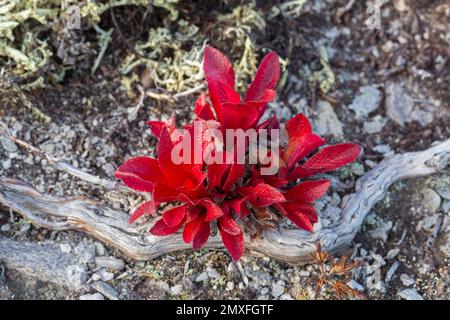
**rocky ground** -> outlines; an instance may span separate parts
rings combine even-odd
[[[450,78],[450,32],[449,28],[450,6],[446,1],[377,1],[381,8],[381,29],[368,29],[364,21],[369,17],[366,1],[357,1],[347,12],[343,9],[349,1],[316,1],[307,4],[299,16],[289,21],[274,21],[262,45],[272,48],[290,59],[287,80],[278,100],[269,109],[284,120],[301,111],[311,118],[316,131],[331,142],[350,140],[362,145],[365,152],[358,162],[337,172],[336,176],[351,189],[355,180],[384,158],[396,153],[423,149],[450,137],[450,111],[448,85]],[[34,226],[6,208],[0,206],[0,237],[47,247],[55,254],[74,258],[73,264],[80,267],[80,285],[64,285],[35,278],[32,272],[18,268],[5,268],[6,260],[0,253],[0,298],[5,299],[279,299],[324,299],[337,297],[331,289],[315,295],[317,265],[293,266],[248,253],[237,266],[224,251],[178,252],[145,262],[130,261],[118,252],[83,234],[71,231],[52,231]],[[48,125],[40,122],[25,109],[6,104],[0,106],[0,116],[17,137],[96,175],[110,177],[124,159],[137,155],[152,155],[155,143],[145,125],[146,120],[165,119],[175,113],[180,124],[192,117],[193,96],[173,104],[146,98],[136,120],[128,120],[129,112],[137,103],[122,90],[113,64],[108,65],[108,52],[100,71],[95,77],[71,78],[63,85],[37,92],[36,97],[52,120]],[[435,176],[399,182],[392,187],[385,199],[372,210],[350,248],[352,258],[362,263],[354,270],[351,286],[369,299],[450,299],[450,171]],[[0,176],[17,178],[31,184],[40,191],[61,196],[84,195],[130,213],[143,199],[101,189],[52,169],[44,158],[27,153],[4,140],[0,140]],[[317,88],[306,71],[318,68],[317,48],[325,48],[334,79],[332,88]],[[332,190],[319,204],[322,226],[339,219],[342,191]],[[277,30],[284,30],[280,39],[275,36]]]

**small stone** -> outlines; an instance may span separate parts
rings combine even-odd
[[[70,244],[64,243],[62,244],[60,244],[60,250],[65,253],[70,253],[72,250],[72,246],[71,248]]]
[[[7,232],[11,230],[11,228],[9,224],[5,224],[1,226],[0,231],[5,232]]]
[[[392,228],[393,224],[391,221],[386,221],[382,220],[380,221],[379,221],[376,228],[370,231],[370,233],[371,237],[375,239],[379,239],[385,242],[387,241],[389,233]]]
[[[370,86],[362,86],[359,91],[360,91],[359,95],[355,97],[355,98],[349,107],[349,109],[353,110],[356,114],[356,118],[364,118],[368,116],[372,112],[378,109],[381,101],[381,93],[376,87]]]
[[[389,145],[383,144],[382,145],[378,145],[373,148],[374,151],[382,154],[386,154],[392,151],[391,150],[391,149]]]
[[[79,297],[79,300],[104,300],[104,298],[102,294],[100,293],[96,293],[92,294],[86,294]]]
[[[441,199],[440,197],[433,189],[429,188],[424,188],[421,193],[422,193],[423,201],[424,206],[428,209],[430,213],[436,213],[439,208],[441,204]]]
[[[14,153],[17,152],[18,149],[15,143],[14,143],[10,140],[3,137],[0,137],[0,143],[6,152],[10,153]]]
[[[91,278],[92,278],[92,281],[96,281],[101,280],[101,276],[97,273],[94,273]]]
[[[95,254],[98,256],[102,256],[106,255],[106,250],[102,243],[98,242],[95,242],[94,247],[95,245]]]
[[[102,294],[106,297],[111,300],[119,300],[119,296],[116,290],[106,283],[102,281],[96,281],[98,282],[94,282],[92,286],[95,290]]]
[[[318,134],[324,136],[322,135],[326,135],[343,136],[343,130],[342,125],[329,102],[321,100],[319,100],[317,104],[317,113],[316,111],[317,116],[313,119],[313,123],[315,127]]]
[[[207,280],[208,278],[208,274],[205,272],[200,273],[195,279],[195,282],[202,282]]]
[[[264,295],[268,294],[269,290],[267,287],[263,287],[261,290],[261,294]]]
[[[271,288],[271,292],[274,297],[278,297],[282,295],[283,294],[285,290],[284,283],[280,281],[279,281],[276,283],[272,284]]]
[[[400,250],[399,248],[393,248],[395,249],[391,249],[387,254],[386,258],[388,259],[392,259],[394,258],[399,254]]]
[[[21,225],[19,232],[22,234],[24,234],[28,232],[31,228],[31,224],[29,223],[25,223]]]
[[[413,278],[406,274],[401,274],[400,279],[403,284],[403,285],[408,286],[412,286],[415,282],[415,280]]]
[[[416,289],[412,288],[408,288],[410,289],[405,289],[398,292],[397,295],[403,299],[408,300],[423,300],[423,297],[418,293]]]
[[[8,159],[2,162],[2,166],[4,170],[7,170],[11,168],[12,163],[11,159]]]
[[[360,284],[354,280],[352,280],[347,283],[347,284],[349,287],[353,289],[361,292],[364,291],[364,287]]]
[[[387,115],[394,121],[402,126],[407,122],[411,121],[411,116],[414,106],[413,100],[407,91],[400,85],[396,83],[389,83],[386,87],[386,103],[385,101]]]
[[[440,188],[436,189],[437,193],[443,198],[447,200],[450,200],[450,187],[445,187],[447,188]]]
[[[302,277],[310,277],[311,273],[308,271],[304,270],[300,270],[299,275]]]
[[[181,294],[183,289],[183,285],[182,284],[179,284],[172,286],[170,289],[171,294],[177,296]]]
[[[102,281],[107,282],[108,282],[114,279],[114,274],[110,272],[105,269],[102,269],[97,272],[97,273],[100,277]]]
[[[389,269],[386,275],[385,281],[387,285],[388,284],[392,281],[399,266],[400,265],[399,262],[395,261]]]
[[[106,268],[112,270],[121,270],[123,269],[125,265],[123,261],[119,259],[112,257],[95,257],[95,262],[98,268]]]
[[[279,299],[282,300],[294,300],[292,296],[290,294],[284,293],[286,294],[282,294]]]
[[[217,270],[211,267],[208,267],[206,271],[207,271],[208,276],[211,278],[216,279],[220,277],[220,275],[217,271]]]
[[[235,286],[234,282],[230,281],[228,281],[226,286],[228,291],[230,291],[234,290]]]
[[[385,121],[381,116],[377,115],[370,121],[365,121],[363,124],[364,129],[365,129],[368,134],[373,134],[381,132],[384,126],[385,122]]]

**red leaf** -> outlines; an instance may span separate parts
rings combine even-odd
[[[245,172],[245,166],[242,164],[234,163],[230,165],[230,167],[227,178],[222,188],[225,192],[229,192],[233,186],[238,180],[239,178],[243,177],[243,176]]]
[[[238,198],[230,200],[225,201],[224,204],[231,208],[240,218],[242,218],[247,215],[251,213],[250,212],[246,205],[247,197],[242,197],[244,198]]]
[[[210,226],[208,222],[203,222],[203,221],[199,223],[199,227],[198,230],[194,236],[193,241],[193,249],[197,250],[201,248],[207,241],[210,235]]]
[[[300,114],[286,122],[286,129],[288,133],[289,137],[289,141],[283,156],[288,168],[292,167],[294,164],[309,154],[313,151],[321,146],[325,143],[323,139],[316,135],[312,134],[312,128],[307,118],[302,114]]]
[[[255,106],[247,104],[233,103],[227,103],[222,103],[222,118],[221,122],[226,129],[241,129],[245,130],[251,127],[259,120],[260,116],[260,106],[258,105]]]
[[[242,232],[239,226],[233,218],[228,215],[226,215],[218,219],[219,229],[231,235],[238,235]]]
[[[163,178],[159,166],[158,161],[155,159],[147,157],[136,157],[128,160],[118,168],[119,169],[115,172],[115,176],[123,181],[126,185],[135,190],[139,191],[148,192],[152,192],[154,187],[154,183],[160,182]]]
[[[285,198],[282,193],[275,188],[267,184],[261,183],[254,187],[255,192],[257,196],[256,206],[259,207],[263,207],[268,206],[272,204],[281,202],[285,201]]]
[[[294,169],[290,175],[291,179],[303,178],[320,172],[326,172],[334,170],[355,160],[361,152],[361,147],[352,143],[344,143],[326,147],[322,149],[308,160],[302,165]]]
[[[280,68],[279,59],[278,55],[274,52],[269,52],[263,59],[257,71],[254,79],[252,83],[249,88],[245,97],[245,101],[260,101],[264,95],[266,90],[271,89],[275,89],[278,81],[280,77]]]
[[[202,205],[205,207],[206,211],[206,215],[204,219],[207,222],[215,220],[220,217],[223,216],[223,212],[220,207],[216,205],[216,204],[209,200],[203,200],[205,201],[201,201],[198,203]]]
[[[133,213],[130,218],[129,221],[130,224],[137,220],[139,218],[143,215],[147,214],[150,215],[154,213],[156,208],[155,207],[155,203],[152,201],[147,201],[149,202],[145,202],[138,207]]]
[[[159,219],[150,230],[150,233],[157,236],[164,236],[172,234],[176,232],[181,226],[181,224],[175,227],[171,227],[167,226],[163,220],[164,219]]]
[[[239,260],[242,255],[244,254],[245,250],[245,244],[243,235],[242,231],[240,234],[236,235],[232,235],[222,230],[220,230],[220,232],[224,246],[226,247],[230,254],[233,260],[235,261]]]
[[[304,182],[297,185],[289,190],[285,195],[286,199],[298,202],[310,203],[314,201],[323,196],[328,189],[330,185],[329,181],[325,179],[321,180],[309,181]]]
[[[303,213],[296,211],[292,212],[288,212],[286,216],[289,219],[296,225],[300,228],[311,232],[313,231],[313,225],[309,218]]]
[[[208,182],[208,190],[212,190],[217,187],[220,187],[222,184],[222,180],[224,176],[225,173],[229,167],[229,165],[224,163],[225,164],[218,164],[214,163],[207,166]]]
[[[178,225],[185,219],[186,213],[186,205],[182,205],[167,210],[163,212],[163,219],[166,225],[170,227],[174,227]]]
[[[198,231],[200,227],[203,222],[201,217],[197,215],[194,219],[187,223],[185,225],[183,232],[183,239],[185,243],[191,243],[193,239]]]
[[[195,107],[195,112],[197,116],[201,119],[206,120],[211,120],[215,119],[215,117],[213,113],[210,105],[206,100],[206,94],[203,92],[199,97],[196,102]]]
[[[315,209],[312,205],[303,203],[288,202],[290,203],[284,203],[280,205],[287,211],[292,212],[294,211],[301,212],[307,216],[309,220],[313,223],[315,223],[318,221],[318,217],[317,213]]]
[[[226,84],[229,88],[234,88],[235,84],[235,77],[233,67],[231,63],[225,55],[221,52],[213,47],[207,46],[204,52],[204,62],[203,66],[206,78]]]
[[[148,121],[147,124],[149,127],[153,135],[158,139],[160,138],[161,132],[164,127],[166,127],[170,135],[176,128],[175,125],[175,117],[172,116],[167,122],[161,121]]]

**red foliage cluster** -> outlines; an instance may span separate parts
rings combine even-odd
[[[209,238],[212,227],[217,226],[224,244],[235,261],[245,253],[243,229],[247,218],[259,211],[266,210],[289,219],[300,228],[311,231],[318,218],[313,202],[327,192],[330,182],[324,179],[298,182],[315,174],[333,170],[355,160],[360,152],[360,146],[350,143],[346,143],[325,147],[310,157],[312,153],[326,142],[313,133],[309,122],[304,115],[300,114],[287,121],[285,125],[288,141],[285,147],[281,148],[278,155],[279,171],[273,176],[261,175],[259,163],[252,165],[235,163],[213,164],[191,162],[192,164],[175,164],[170,157],[174,147],[183,140],[172,119],[168,123],[153,121],[148,123],[152,132],[158,139],[157,158],[137,157],[127,161],[116,171],[116,176],[132,189],[153,194],[153,200],[143,203],[131,216],[130,223],[145,214],[156,215],[157,207],[170,202],[172,207],[163,211],[161,217],[150,230],[153,235],[164,236],[174,233],[183,228],[183,240],[195,249],[201,248]],[[273,52],[266,54],[243,100],[235,90],[235,78],[232,64],[219,50],[207,46],[205,51],[204,68],[208,89],[208,97],[204,92],[198,99],[195,106],[196,119],[184,129],[192,134],[195,122],[205,134],[200,134],[199,144],[203,150],[210,146],[211,139],[206,133],[208,128],[255,130],[281,127],[276,117],[259,124],[268,103],[276,97],[275,89],[280,76],[279,57]],[[234,155],[222,152],[224,158]]]

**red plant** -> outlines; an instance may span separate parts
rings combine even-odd
[[[244,240],[243,229],[251,216],[257,220],[262,210],[286,217],[300,228],[311,231],[318,218],[312,203],[326,192],[330,184],[327,179],[296,182],[300,180],[316,174],[333,170],[355,160],[360,152],[360,147],[349,142],[323,148],[305,161],[302,161],[326,142],[312,132],[312,128],[305,116],[300,114],[289,120],[285,126],[289,143],[276,155],[280,164],[276,175],[268,176],[261,175],[262,164],[248,165],[223,161],[223,164],[192,161],[188,164],[175,164],[170,156],[178,144],[183,142],[187,133],[194,134],[195,124],[200,128],[192,145],[204,151],[214,145],[208,133],[208,128],[231,129],[243,129],[280,128],[278,120],[274,118],[259,124],[268,102],[272,101],[276,94],[274,90],[281,74],[277,53],[271,52],[264,58],[243,100],[234,89],[234,71],[228,59],[217,49],[206,47],[205,51],[204,68],[212,108],[204,92],[198,99],[195,108],[197,117],[194,122],[186,126],[184,134],[175,127],[174,118],[167,123],[153,121],[148,123],[153,133],[158,139],[157,158],[143,157],[131,158],[118,168],[116,176],[132,189],[153,194],[153,200],[144,203],[131,215],[130,224],[144,214],[155,215],[158,207],[168,203],[173,207],[166,206],[162,216],[150,230],[151,234],[162,236],[174,233],[183,228],[183,240],[195,249],[201,248],[209,238],[212,228],[216,224],[224,244],[235,261],[244,254]],[[217,151],[216,155],[228,159],[235,157],[233,153]]]

